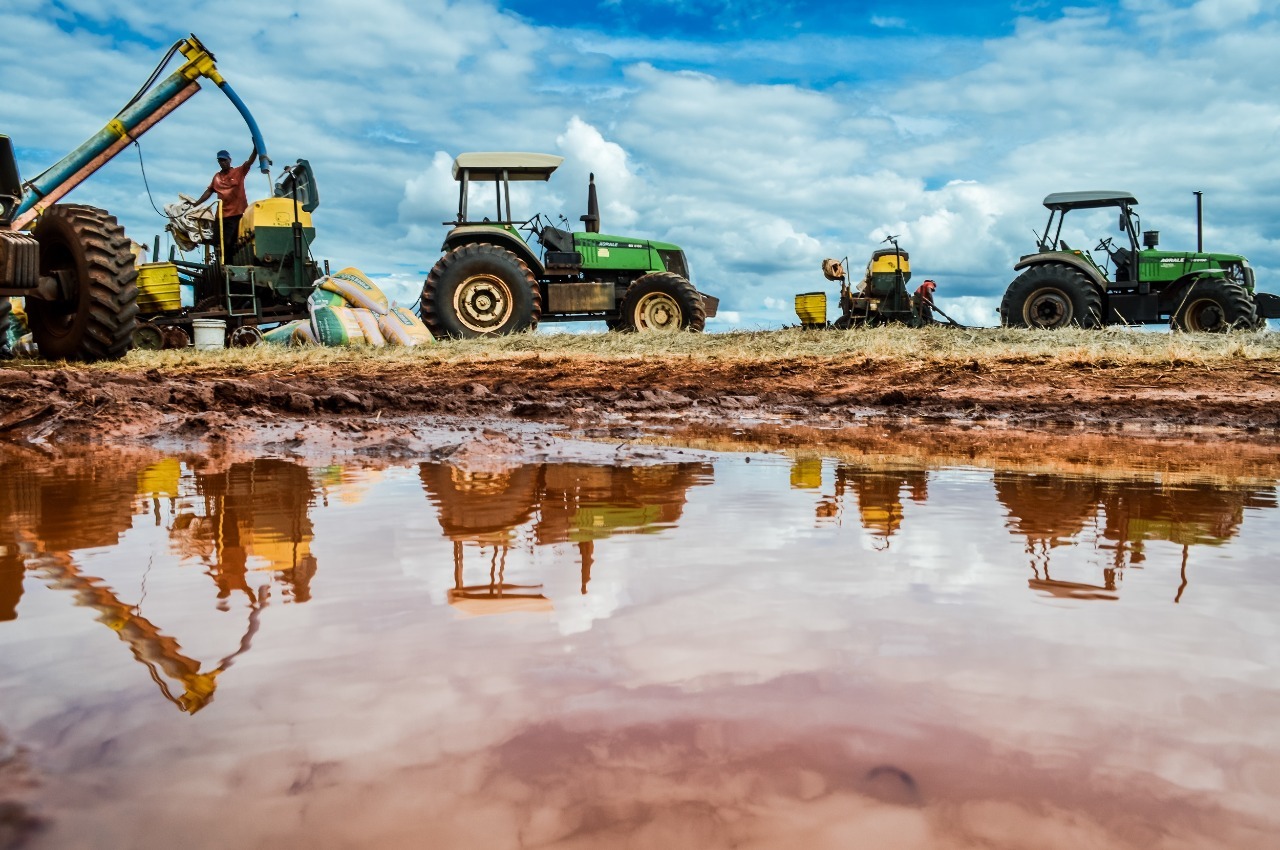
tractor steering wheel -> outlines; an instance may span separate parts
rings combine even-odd
[[[525,231],[536,237],[541,231],[540,221],[542,217],[542,213],[536,213],[533,217],[517,226],[518,229]]]

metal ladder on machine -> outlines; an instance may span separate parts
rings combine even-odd
[[[225,289],[225,305],[229,317],[248,317],[261,318],[261,307],[256,291],[256,269],[252,266],[240,266],[236,267],[224,266],[223,270]],[[244,279],[237,279],[237,275],[233,274],[232,267],[244,275]],[[237,302],[248,305],[247,309],[237,309]]]

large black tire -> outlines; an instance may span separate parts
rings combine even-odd
[[[512,252],[492,244],[471,244],[448,252],[437,262],[424,283],[420,301],[421,319],[437,338],[468,338],[515,333],[535,329],[541,314],[541,294],[537,281],[528,266]]]
[[[40,273],[47,276],[59,271],[72,271],[72,291],[66,300],[48,301],[29,297],[25,302],[31,331],[42,358],[92,361],[123,358],[131,346],[137,315],[136,270],[130,244],[122,226],[107,211],[87,206],[66,204],[51,206],[42,216],[32,234],[40,245]]]
[[[1085,328],[1098,328],[1103,324],[1101,292],[1080,270],[1058,263],[1044,263],[1027,269],[1009,285],[999,308],[1003,324],[1012,327],[1051,329],[1073,326]]]
[[[1232,330],[1255,330],[1257,325],[1256,307],[1253,300],[1243,286],[1235,282],[1218,278],[1200,278],[1187,286],[1178,297],[1178,307],[1171,320],[1171,327],[1177,331],[1222,333]]]
[[[0,295],[0,359],[7,359],[12,356],[9,344],[9,328],[11,317],[12,303],[9,297]]]
[[[700,332],[704,330],[706,318],[703,298],[688,280],[672,272],[657,272],[644,275],[633,282],[626,292],[622,301],[620,329],[643,332],[656,331],[685,330]]]

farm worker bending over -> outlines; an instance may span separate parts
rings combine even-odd
[[[918,300],[921,319],[927,322],[933,322],[933,318],[932,309],[934,305],[933,296],[937,284],[931,279],[926,279],[921,286],[917,288],[915,295]]]
[[[249,158],[240,166],[232,168],[230,152],[223,150],[217,151],[219,169],[204,192],[195,203],[197,207],[215,193],[221,201],[221,229],[223,244],[217,244],[217,255],[220,262],[226,263],[228,255],[227,247],[233,245],[237,237],[240,223],[248,205],[244,182],[251,165],[258,152],[255,144]]]

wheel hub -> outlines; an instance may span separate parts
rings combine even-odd
[[[679,305],[672,297],[664,293],[652,293],[643,297],[636,306],[635,315],[635,324],[638,330],[673,330],[679,327],[681,319],[681,314]]]
[[[133,347],[142,350],[161,350],[164,346],[164,340],[163,333],[159,327],[149,323],[139,323],[136,328],[133,337]]]
[[[469,277],[457,288],[454,298],[455,313],[466,327],[479,333],[493,332],[502,327],[512,315],[513,299],[505,283],[496,276],[485,274]]]
[[[1223,309],[1217,302],[1210,299],[1202,299],[1194,302],[1186,308],[1188,331],[1212,332],[1223,328],[1227,322]]]
[[[1024,318],[1029,326],[1044,328],[1056,328],[1069,324],[1073,313],[1071,302],[1063,293],[1056,290],[1043,290],[1035,293],[1028,299]]]

